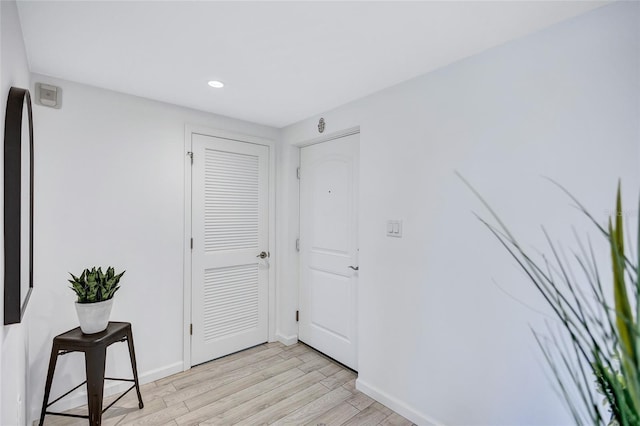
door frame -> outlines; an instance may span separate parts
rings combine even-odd
[[[293,145],[299,149],[308,146],[330,141],[344,137],[356,134],[360,134],[360,126],[355,126],[349,128],[337,131],[324,135],[317,137],[296,142]],[[300,153],[298,150],[298,166],[300,166]]]
[[[269,216],[268,225],[268,250],[271,255],[268,282],[268,342],[275,341],[275,289],[276,263],[273,257],[276,253],[275,246],[275,208],[276,196],[275,192],[276,164],[276,142],[269,139],[197,125],[186,124],[183,153],[184,161],[184,225],[183,256],[183,372],[191,369],[191,341],[190,326],[191,322],[192,268],[192,251],[190,246],[192,234],[192,187],[191,158],[189,154],[192,150],[192,135],[196,134],[245,143],[267,146],[269,150],[269,172],[268,176],[269,182],[268,212]]]

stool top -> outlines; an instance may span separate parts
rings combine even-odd
[[[66,349],[80,348],[84,348],[109,345],[124,338],[130,332],[131,324],[127,322],[109,322],[107,328],[102,332],[91,334],[83,334],[79,326],[73,329],[54,337],[54,342]]]

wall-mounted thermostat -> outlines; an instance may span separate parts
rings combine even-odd
[[[35,83],[35,99],[36,103],[40,105],[54,108],[59,109],[61,108],[61,103],[62,91],[60,87],[50,85],[41,83]]]
[[[386,235],[389,237],[393,237],[400,238],[402,237],[402,221],[400,220],[391,220],[387,221],[387,231]]]

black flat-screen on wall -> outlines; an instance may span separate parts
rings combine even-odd
[[[34,165],[32,109],[29,90],[12,87],[8,95],[5,120],[4,145],[4,263],[5,268],[4,291],[4,325],[21,322],[33,288],[33,221]]]

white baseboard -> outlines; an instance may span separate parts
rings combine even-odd
[[[376,388],[364,382],[359,377],[356,381],[356,389],[364,393],[416,424],[422,426],[443,426],[443,423],[412,408],[403,402]]]
[[[149,383],[169,376],[178,373],[183,372],[183,362],[179,361],[169,365],[153,370],[144,373],[139,376],[139,380],[141,384]]]
[[[298,342],[298,337],[297,335],[289,336],[284,336],[278,333],[276,333],[276,339],[285,345],[288,346],[292,345]]]
[[[183,362],[179,361],[170,365],[139,374],[138,378],[141,385],[178,373],[183,371]],[[80,391],[76,394],[63,399],[50,408],[52,411],[61,412],[82,406],[87,404],[87,395],[86,390]],[[106,381],[104,391],[104,398],[124,391],[133,384],[129,382],[120,382]],[[38,406],[38,412],[31,412],[31,421],[26,424],[31,424],[40,417],[40,406]]]

